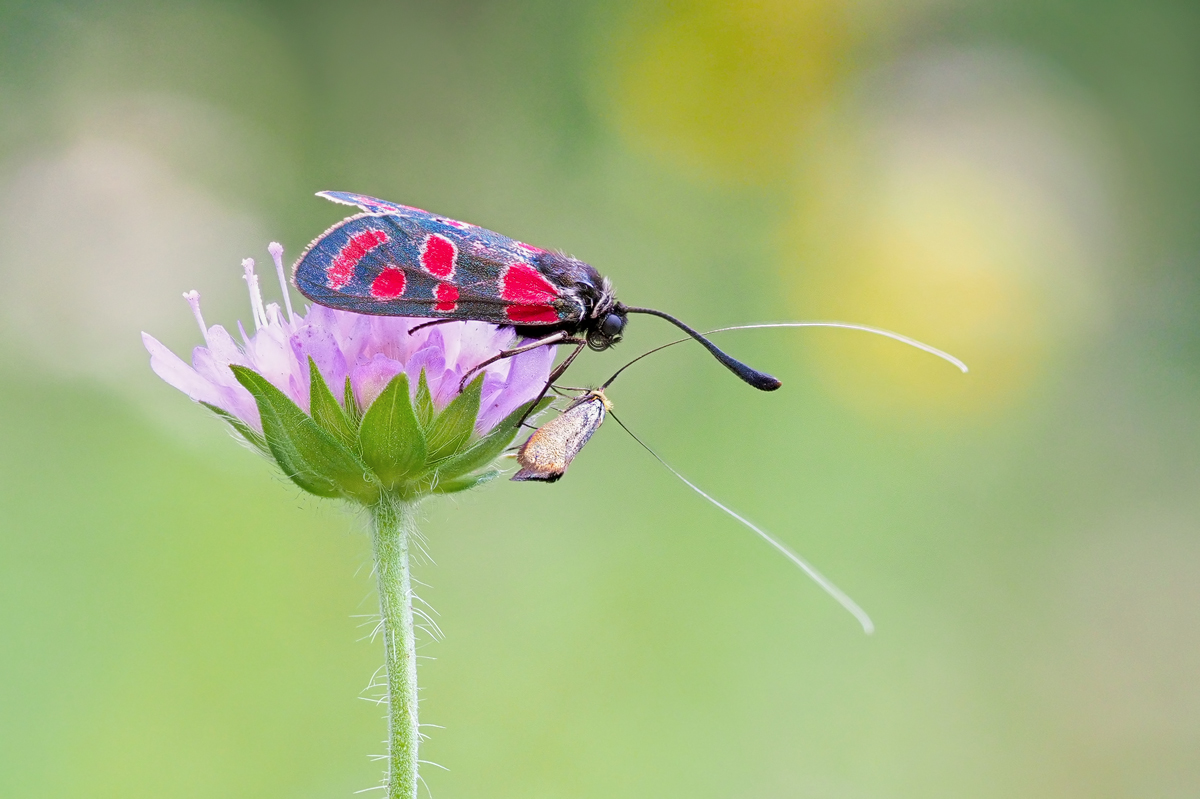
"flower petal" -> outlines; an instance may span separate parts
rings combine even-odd
[[[446,370],[443,351],[437,346],[428,346],[413,354],[406,364],[405,369],[414,392],[419,380],[420,373],[424,370],[435,408],[439,409],[446,406],[457,391],[457,377]],[[452,386],[452,393],[447,390],[447,385]]]
[[[348,371],[347,361],[334,336],[330,331],[316,326],[307,324],[301,326],[289,339],[295,357],[298,363],[306,365],[308,357],[312,357],[327,384],[335,391],[340,392],[344,386]]]
[[[236,416],[261,432],[261,422],[257,406],[252,396],[236,379],[229,364],[218,358],[208,348],[196,347],[193,353],[193,365],[198,374],[211,384],[220,394],[221,400],[212,403]]]
[[[542,346],[510,358],[512,364],[503,390],[496,394],[488,405],[482,408],[476,427],[477,432],[484,433],[492,428],[520,405],[535,398],[544,388],[554,361],[556,350],[555,346]]]
[[[347,364],[352,364],[363,358],[371,341],[370,333],[371,325],[369,316],[338,311],[321,306],[314,306],[303,320],[309,326],[326,330],[332,334]]]
[[[220,325],[214,325],[207,332],[207,347],[219,361],[228,364],[248,365],[245,355],[225,328]]]
[[[477,321],[463,322],[461,328],[459,348],[452,358],[447,347],[447,364],[464,372],[511,345],[514,339],[513,331],[509,328],[500,327]],[[503,369],[507,373],[507,364]]]
[[[351,370],[351,381],[360,407],[365,410],[369,407],[393,378],[405,369],[403,364],[382,354],[376,354],[369,360],[358,364]]]
[[[187,394],[191,399],[220,406],[221,397],[218,388],[204,378],[195,370],[152,336],[143,331],[142,336],[144,345],[151,356],[151,367],[156,374],[171,386]]]
[[[252,368],[286,394],[294,402],[307,412],[309,396],[308,398],[307,369],[302,370],[290,343],[290,338],[282,327],[269,325],[257,331],[247,347],[247,353]]]

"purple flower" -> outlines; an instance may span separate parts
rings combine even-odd
[[[291,307],[279,243],[269,245],[283,293],[284,305],[264,304],[252,259],[243,261],[254,323],[253,336],[238,324],[239,343],[224,327],[205,325],[196,291],[185,294],[205,339],[189,365],[151,336],[142,334],[154,371],[164,380],[215,411],[298,487],[317,496],[342,499],[363,506],[370,514],[387,662],[390,732],[388,796],[415,796],[418,741],[414,631],[410,566],[410,536],[415,535],[415,508],[429,496],[465,491],[497,477],[494,461],[509,446],[549,379],[555,353],[552,347],[541,347],[476,368],[516,342],[514,330],[474,321],[444,322],[409,333],[425,320],[361,315],[316,306],[299,315]]]
[[[297,314],[292,309],[282,263],[283,248],[275,242],[269,246],[283,292],[284,308],[275,303],[264,304],[252,258],[243,261],[254,324],[252,336],[238,323],[239,342],[221,325],[205,326],[197,291],[185,293],[206,342],[193,350],[191,366],[146,332],[142,334],[155,373],[194,400],[219,408],[261,434],[263,427],[255,397],[236,379],[230,365],[246,366],[261,375],[307,413],[310,399],[308,358],[312,358],[325,381],[340,399],[347,377],[360,408],[365,411],[397,374],[407,373],[411,396],[415,398],[421,372],[425,374],[435,410],[440,411],[458,395],[461,380],[472,368],[515,342],[513,330],[475,321],[448,322],[408,333],[426,319],[361,315],[317,306]],[[554,347],[543,347],[487,365],[474,432],[483,436],[516,409],[536,397],[548,379],[555,355]]]

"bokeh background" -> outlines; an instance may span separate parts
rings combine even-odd
[[[732,353],[783,378],[784,390],[764,396],[737,382],[696,347],[678,347],[632,369],[610,392],[623,419],[685,473],[804,553],[875,616],[873,638],[778,555],[679,484],[614,425],[604,428],[557,486],[502,484],[427,507],[425,528],[435,560],[417,572],[447,638],[422,648],[423,719],[433,724],[424,775],[437,799],[460,797],[1067,797],[1200,796],[1200,145],[1200,5],[1182,0],[808,0],[345,2],[6,2],[0,5],[0,795],[15,797],[342,797],[377,783],[383,730],[379,707],[358,700],[382,655],[359,626],[374,605],[361,518],[302,495],[148,369],[141,329],[185,353],[200,340],[181,292],[198,288],[210,323],[250,318],[238,261],[280,239],[292,256],[344,211],[311,196],[319,189],[348,189],[421,206],[585,258],[614,279],[624,300],[666,309],[701,327],[769,320],[840,318],[897,329],[955,353],[973,366],[970,375],[895,343],[841,330],[726,333]],[[620,349],[584,359],[573,381],[599,381],[627,358],[673,336],[663,323],[639,317]]]

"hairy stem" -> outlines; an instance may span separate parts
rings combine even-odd
[[[384,497],[372,510],[372,539],[385,645],[388,699],[389,739],[387,790],[387,799],[414,799],[417,794],[419,742],[417,684],[409,545],[415,522],[416,505]]]

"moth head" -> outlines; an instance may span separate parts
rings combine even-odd
[[[593,350],[599,351],[607,349],[621,340],[624,328],[627,322],[626,314],[620,308],[613,308],[601,316],[597,317],[596,322],[588,332],[587,337],[588,346]]]

